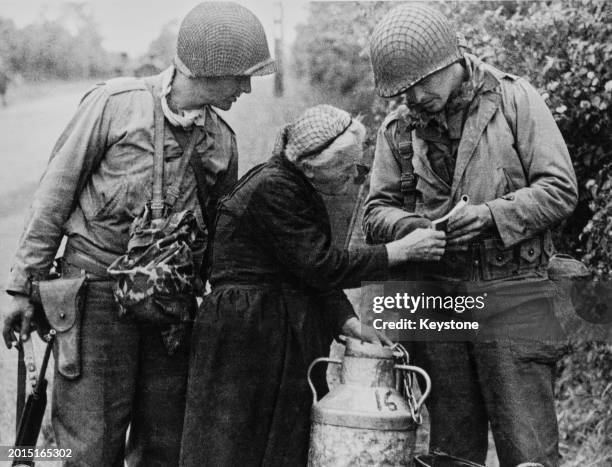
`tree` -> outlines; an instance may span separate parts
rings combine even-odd
[[[12,71],[20,74],[29,79],[45,79],[50,78],[71,79],[97,76],[108,73],[110,69],[109,55],[102,46],[102,38],[98,32],[98,28],[86,4],[78,3],[61,4],[58,17],[54,19],[47,18],[19,29],[16,28],[12,21],[0,18],[0,56],[8,65]]]
[[[175,54],[179,23],[176,19],[165,24],[162,29],[158,37],[152,41],[149,47],[147,55],[150,62],[159,68],[165,68],[171,64]]]

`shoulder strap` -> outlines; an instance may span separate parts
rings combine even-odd
[[[164,116],[159,96],[156,96],[152,86],[147,83],[153,97],[154,105],[154,157],[153,178],[151,206],[152,216],[153,219],[159,219],[163,217],[165,204],[164,203],[163,187],[164,171]]]
[[[194,149],[201,133],[197,128],[191,134],[188,141],[186,143],[186,147],[180,146],[183,148],[183,152],[175,181],[168,189],[166,193],[166,198],[165,203],[171,211],[180,194],[180,188],[184,178],[188,164],[193,156]]]
[[[172,126],[169,126],[183,151],[183,154],[177,172],[176,179],[168,189],[165,198],[163,191],[164,169],[164,124],[165,118],[161,104],[160,98],[155,94],[153,85],[147,81],[147,86],[153,97],[154,105],[154,168],[151,207],[153,219],[158,219],[163,217],[166,205],[171,210],[180,194],[180,187],[184,178],[188,164],[194,159],[193,155],[196,143],[201,133],[196,129],[190,133],[189,138],[185,135],[178,137]],[[200,181],[196,175],[198,194],[198,200],[201,205],[200,192]],[[202,213],[204,217],[204,221],[207,223],[204,206]]]
[[[198,126],[189,133],[181,129],[170,126],[172,133],[179,144],[187,152],[192,144],[193,147],[185,159],[191,167],[196,179],[196,190],[202,216],[206,226],[210,232],[211,226],[208,214],[207,205],[209,198],[207,188],[207,184],[205,176],[205,170],[201,160],[193,150],[201,131]]]
[[[208,216],[207,204],[208,200],[207,184],[205,176],[205,170],[201,160],[197,155],[190,158],[190,163],[196,179],[198,199],[204,221],[210,233],[213,227]]]
[[[412,159],[414,155],[412,140],[412,127],[405,127],[396,122],[395,125],[391,125],[384,130],[385,137],[390,148],[401,168],[400,191],[403,197],[404,209],[410,212],[415,212],[417,193],[416,187],[418,178],[415,174]],[[395,131],[391,130],[395,127]]]

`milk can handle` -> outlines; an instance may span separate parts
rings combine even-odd
[[[396,364],[394,367],[395,369],[407,371],[412,371],[420,374],[424,379],[426,384],[426,388],[422,395],[420,399],[417,403],[415,409],[414,408],[415,413],[418,413],[419,409],[429,395],[431,391],[431,380],[428,374],[422,368],[415,366],[410,365]]]
[[[314,360],[310,365],[307,372],[307,377],[309,386],[313,395],[313,404],[317,403],[317,395],[316,390],[312,382],[311,377],[311,371],[318,363],[325,362],[337,364],[342,364],[341,360],[329,358],[330,357],[322,357]]]

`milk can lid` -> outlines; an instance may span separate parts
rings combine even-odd
[[[365,358],[374,358],[378,359],[382,358],[387,359],[392,359],[394,355],[392,348],[362,341],[358,339],[347,337],[346,342],[345,356],[351,356]]]

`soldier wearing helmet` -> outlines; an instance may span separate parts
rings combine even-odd
[[[47,276],[63,237],[68,238],[61,263],[64,278],[85,276],[86,287],[81,289],[83,306],[70,315],[65,308],[59,316],[47,316],[53,324],[62,321],[56,333],[75,331],[75,345],[68,349],[59,345],[53,391],[53,425],[58,446],[71,449],[71,465],[124,465],[124,457],[129,465],[178,465],[183,420],[189,347],[188,334],[169,348],[157,327],[144,325],[129,315],[120,319],[106,268],[126,250],[131,222],[150,199],[154,148],[163,146],[164,178],[168,189],[176,179],[181,179],[173,209],[193,211],[201,228],[211,231],[217,200],[233,187],[238,173],[235,135],[212,107],[228,110],[241,94],[250,92],[250,78],[275,71],[261,22],[247,9],[233,2],[205,2],[192,9],[181,24],[174,64],[158,75],[144,78],[116,78],[96,86],[84,96],[74,116],[55,145],[47,168],[36,191],[14,259],[7,288],[12,297],[2,333],[8,347],[18,332],[25,341],[33,325],[32,284]],[[181,165],[183,149],[188,139],[194,144],[190,166]],[[154,115],[161,115],[167,131],[155,132]],[[70,359],[74,363],[69,369],[62,364]],[[154,143],[154,136],[159,136],[160,145]]]
[[[447,226],[448,244],[440,261],[407,269],[404,278],[434,281],[459,281],[492,297],[482,314],[481,331],[474,342],[415,342],[412,356],[430,373],[434,388],[427,404],[431,417],[430,448],[484,464],[487,451],[487,429],[490,424],[502,467],[535,460],[547,466],[558,466],[558,436],[552,389],[553,366],[563,352],[563,336],[549,298],[553,289],[545,271],[553,249],[550,228],[571,214],[577,201],[577,183],[566,145],[545,102],[526,80],[501,71],[466,52],[454,27],[440,12],[428,6],[411,4],[395,7],[376,26],[369,43],[377,93],[383,97],[405,96],[405,103],[387,116],[379,130],[363,227],[370,241],[378,243],[400,238],[416,229],[431,226],[432,221],[446,215],[464,194],[469,197],[469,204],[452,215]]]

